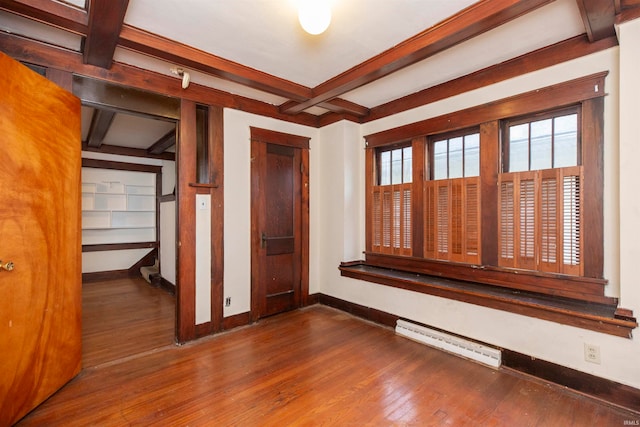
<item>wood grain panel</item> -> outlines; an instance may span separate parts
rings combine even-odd
[[[4,77],[0,82],[0,130],[3,156],[0,177],[1,198],[0,207],[0,259],[5,263],[13,261],[14,271],[0,271],[0,290],[3,295],[0,306],[0,425],[10,425],[65,384],[81,370],[81,298],[80,137],[80,101],[76,97],[0,52],[0,64]]]

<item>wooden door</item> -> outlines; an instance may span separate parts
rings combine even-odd
[[[0,53],[0,133],[0,259],[2,263],[13,262],[13,270],[1,269],[0,277],[0,426],[11,425],[73,378],[81,370],[81,248],[80,225],[80,100],[5,55]]]
[[[308,266],[307,251],[308,227],[306,226],[308,213],[307,196],[308,185],[306,174],[307,153],[304,148],[293,146],[254,140],[252,144],[252,284],[252,320],[297,308],[305,301],[308,294]]]

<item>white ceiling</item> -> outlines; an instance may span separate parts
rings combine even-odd
[[[307,35],[298,24],[294,0],[130,0],[125,17],[125,23],[275,76],[312,88],[391,48],[473,4],[474,0],[332,0],[333,17],[329,29],[319,36]],[[575,0],[558,0],[482,35],[340,97],[370,108],[551,44],[584,33],[585,29]],[[0,11],[0,30],[21,35],[79,51],[82,37]],[[201,73],[190,71],[193,82],[273,104],[282,104],[286,99]],[[117,47],[114,60],[169,75],[172,64]],[[315,106],[307,112],[320,114],[326,111]],[[82,6],[85,0],[71,0],[66,2]]]
[[[278,77],[309,87],[313,87],[386,50],[472,4],[475,0],[333,0],[333,15],[331,25],[325,33],[317,36],[308,35],[299,27],[294,0],[195,0],[178,2],[174,0],[130,0],[125,19],[125,23],[166,37]]]
[[[299,26],[293,0],[129,0],[125,23],[191,46],[260,71],[312,88],[421,32],[474,3],[470,0],[333,0],[333,15],[331,25],[325,33],[317,36],[308,35]],[[340,97],[370,108],[508,59],[583,33],[585,29],[575,0],[558,0],[481,36]],[[192,73],[192,81],[273,104],[281,104],[285,99],[198,73]],[[171,65],[148,57],[118,49],[115,56],[116,60],[169,75]],[[326,111],[316,107],[308,112],[320,114]]]
[[[298,24],[294,0],[129,0],[125,23],[274,76],[308,87],[313,88],[395,46],[473,4],[474,0],[332,0],[333,17],[329,29],[319,36],[307,35]],[[586,32],[575,0],[556,0],[511,22],[378,80],[344,94],[340,98],[371,108]],[[78,51],[81,47],[81,36],[0,11],[0,31],[22,35]],[[192,82],[276,105],[282,104],[288,99],[188,69]],[[118,47],[114,56],[115,61],[172,76],[170,69],[176,65]],[[145,143],[117,142],[128,132],[110,131],[109,144],[135,146]],[[312,107],[305,111],[314,114],[321,114],[327,111],[319,107]],[[74,5],[82,8],[86,0],[67,0]],[[162,133],[166,125],[156,127],[152,134]],[[142,128],[136,119],[132,127]]]

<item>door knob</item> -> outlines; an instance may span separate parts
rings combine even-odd
[[[14,268],[14,263],[10,261],[8,262],[4,262],[0,260],[0,272],[1,270],[12,271]]]

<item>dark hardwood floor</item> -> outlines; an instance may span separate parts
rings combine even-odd
[[[117,426],[140,425],[183,426],[278,426],[305,425],[342,426],[620,426],[640,421],[640,415],[620,410],[553,385],[527,379],[505,370],[495,370],[396,336],[392,330],[368,323],[328,307],[317,305],[265,319],[256,324],[180,346],[168,343],[136,355],[113,348],[133,345],[128,341],[144,341],[125,331],[107,345],[101,342],[101,335],[106,341],[106,330],[128,329],[140,321],[140,332],[161,320],[150,321],[140,310],[114,308],[120,303],[129,306],[135,298],[146,298],[147,290],[130,291],[128,296],[110,295],[115,288],[96,292],[94,303],[114,309],[113,326],[103,322],[86,341],[86,367],[80,375],[21,421],[20,426]]]
[[[83,307],[82,314],[83,328],[83,368],[89,368],[169,345],[175,342],[175,298],[167,292],[153,287],[141,278],[126,278],[117,280],[88,283],[83,284]]]

